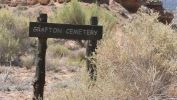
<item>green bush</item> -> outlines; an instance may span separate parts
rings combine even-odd
[[[105,34],[110,33],[116,30],[117,20],[118,22],[117,18],[118,19],[115,15],[115,14],[104,9],[100,9],[97,5],[98,4],[93,4],[88,8],[87,13],[87,24],[90,24],[90,20],[91,16],[97,16],[98,18],[98,25],[102,25],[103,26],[103,30]]]
[[[58,9],[57,8],[54,15],[51,19],[51,22],[58,23],[62,23],[77,24],[86,24],[86,17],[83,7],[79,4],[77,0],[72,0],[70,4],[71,5],[68,5],[65,3],[63,8],[60,8],[60,10]]]
[[[24,52],[28,49],[29,43],[28,32],[29,24],[29,20],[26,18],[20,15],[16,16],[10,11],[6,9],[1,9],[0,12],[0,23],[3,23],[1,24],[0,25],[0,34],[1,38],[0,41],[1,49],[0,47],[1,55],[1,64],[4,64],[6,59],[11,57],[14,56],[18,55],[19,52]]]
[[[0,50],[1,54],[0,55],[0,62],[1,64],[5,64],[5,62],[6,58],[10,58],[9,57],[16,54],[20,48],[19,47],[19,40],[15,40],[11,35],[9,37],[8,32],[9,31],[5,28],[0,27],[0,33],[1,31],[0,36],[0,48],[1,46]]]
[[[55,10],[54,14],[50,20],[50,22],[59,23],[76,24],[84,25],[86,24],[90,24],[90,20],[91,16],[97,16],[98,18],[98,25],[103,25],[104,27],[104,33],[111,33],[115,28],[117,23],[117,19],[114,14],[109,12],[104,9],[103,10],[98,8],[97,4],[93,4],[89,7],[85,7],[81,6],[78,0],[72,0],[70,4],[63,4],[65,5],[61,8]]]

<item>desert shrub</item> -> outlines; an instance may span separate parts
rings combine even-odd
[[[67,4],[67,3],[61,8],[55,10],[54,15],[50,18],[50,22],[58,23],[71,24],[79,24],[83,25],[88,24],[86,25],[90,24],[90,20],[91,16],[97,16],[98,18],[98,25],[100,25],[104,26],[103,31],[103,33],[110,33],[116,29],[117,22],[117,18],[113,13],[109,12],[104,9],[98,9],[100,8],[96,5],[98,4],[93,4],[89,7],[85,7],[81,6],[78,0],[72,0],[70,4]],[[83,47],[85,47],[86,42],[85,41],[77,40],[78,43]]]
[[[48,59],[45,66],[46,66],[46,70],[49,71],[53,70],[54,72],[58,66],[59,68],[60,66],[59,67],[60,59],[54,59],[48,58]]]
[[[56,99],[85,100],[152,100],[156,99],[160,100],[168,97],[168,90],[175,80],[176,76],[175,77],[176,72],[177,50],[176,44],[177,36],[171,29],[171,25],[165,25],[157,21],[158,15],[159,14],[153,13],[149,15],[143,13],[132,16],[133,20],[123,27],[121,31],[117,34],[112,35],[110,34],[106,34],[98,46],[98,49],[96,50],[97,54],[92,57],[97,58],[96,66],[97,64],[97,80],[94,86],[90,86],[88,89],[89,81],[89,75],[85,73],[85,68],[80,76],[80,80],[79,85],[72,87],[65,88],[61,88],[55,93],[63,95],[56,95],[50,100]]]
[[[83,7],[78,3],[78,0],[72,0],[70,4],[71,5],[69,5],[65,3],[64,5],[65,6],[59,9],[61,10],[56,9],[55,12],[54,16],[51,18],[51,22],[59,23],[63,23],[76,24],[85,24],[86,20],[86,15],[85,15]]]
[[[58,45],[52,48],[51,49],[53,53],[54,58],[55,57],[59,56],[60,57],[65,57],[69,55],[70,54],[70,50],[64,46],[60,45]]]
[[[5,63],[6,59],[7,58],[12,55],[16,55],[14,54],[17,53],[20,48],[19,47],[19,41],[14,39],[13,37],[8,35],[8,32],[6,28],[4,28],[0,27],[0,32],[1,30],[0,37],[0,48],[1,46],[0,51],[1,53],[0,58],[1,58],[0,62],[1,64]]]
[[[28,69],[32,69],[32,67],[33,67],[35,63],[34,62],[34,57],[31,55],[27,56],[26,56],[22,58],[23,62],[23,67],[27,69],[28,71]]]
[[[28,33],[28,28],[29,20],[26,18],[22,16],[18,15],[19,16],[14,16],[12,12],[6,9],[1,9],[0,12],[0,23],[3,23],[0,26],[1,34],[0,32],[1,38],[0,42],[1,48],[0,47],[1,55],[1,64],[3,64],[7,58],[11,58],[9,57],[14,56],[18,55],[19,52],[25,52],[27,50],[29,42]]]
[[[49,38],[48,40],[47,38],[47,45],[51,45],[54,44],[54,39],[53,38]]]
[[[115,30],[115,27],[117,23],[117,19],[114,15],[113,13],[109,12],[104,9],[98,9],[100,8],[96,5],[98,4],[93,4],[89,7],[88,8],[81,6],[79,2],[77,1],[79,0],[72,0],[70,4],[67,4],[67,3],[61,8],[55,10],[54,14],[51,18],[50,21],[55,23],[59,23],[76,24],[82,24],[80,25],[90,24],[90,20],[91,16],[97,16],[99,21],[98,21],[99,23],[97,24],[102,25],[104,26],[104,33],[110,33],[114,28]]]
[[[165,25],[158,22],[157,17],[158,19],[158,14],[152,13],[149,15],[142,13],[131,16],[134,19],[128,24],[124,26],[122,34],[120,31],[120,35],[115,36],[108,35],[104,38],[99,46],[97,51],[98,53],[97,58],[98,62],[97,67],[98,65],[98,76],[101,82],[98,84],[107,84],[107,89],[111,88],[115,86],[111,91],[117,95],[112,97],[118,96],[122,99],[131,99],[135,100],[139,99],[142,100],[155,98],[162,99],[161,96],[168,96],[168,90],[170,86],[174,82],[176,66],[176,60],[177,60],[176,56],[177,52],[176,43],[177,35],[173,33],[170,25]],[[101,89],[105,89],[102,86]]]
[[[93,4],[88,8],[87,13],[87,24],[90,24],[90,20],[91,16],[97,16],[98,18],[98,25],[100,25],[104,26],[103,31],[105,33],[110,33],[116,29],[116,25],[118,20],[117,19],[117,18],[114,13],[110,12],[106,11],[108,10],[102,9],[98,9],[100,8],[96,5],[98,4]]]

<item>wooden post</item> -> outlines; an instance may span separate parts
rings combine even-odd
[[[45,58],[47,46],[47,38],[42,38],[38,37],[38,49],[37,58],[36,71],[33,83],[34,95],[33,100],[43,100],[43,95],[45,80]],[[47,22],[47,14],[40,14],[38,18],[37,17],[38,22]]]
[[[97,73],[96,69],[96,65],[91,63],[92,62],[88,59],[86,60],[87,68],[88,73],[89,71],[89,75],[91,79],[91,80],[96,81],[96,77]],[[95,50],[97,46],[97,40],[88,40],[86,49],[86,53],[87,57],[93,56],[92,55],[92,53],[96,51]],[[98,18],[96,17],[91,17],[90,22],[91,25],[98,25]]]

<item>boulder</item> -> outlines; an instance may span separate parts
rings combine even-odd
[[[119,3],[126,9],[130,12],[132,13],[136,13],[139,8],[142,4],[141,0],[113,0],[118,3]]]
[[[172,21],[174,17],[173,13],[172,13],[168,11],[164,10],[163,12],[160,12],[160,16],[158,18],[159,22],[162,22],[164,24],[170,24]]]

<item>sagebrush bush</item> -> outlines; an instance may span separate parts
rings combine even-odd
[[[0,12],[0,24],[1,22],[0,26],[1,34],[0,32],[1,38],[0,42],[1,48],[0,47],[1,55],[1,64],[4,64],[6,59],[10,58],[12,56],[17,56],[19,52],[24,52],[28,49],[29,43],[28,32],[29,24],[29,20],[26,18],[20,15],[16,16],[10,11],[6,9],[1,9]]]
[[[0,48],[1,46],[0,50],[1,54],[0,55],[0,60],[1,58],[0,62],[1,64],[5,64],[6,60],[6,58],[10,58],[9,57],[14,55],[18,52],[20,48],[19,47],[19,41],[14,39],[11,35],[8,34],[8,29],[0,27],[0,33],[1,31],[0,36]]]
[[[176,58],[177,50],[176,44],[177,36],[172,30],[170,25],[165,25],[158,22],[157,17],[158,19],[158,14],[152,13],[149,15],[142,13],[133,15],[133,20],[128,24],[124,26],[123,31],[121,35],[115,36],[111,36],[109,35],[104,38],[99,46],[97,51],[98,53],[97,57],[98,63],[98,73],[100,80],[106,83],[110,81],[117,83],[115,84],[111,84],[116,86],[112,91],[120,90],[114,93],[120,96],[121,99],[127,99],[127,98],[135,100],[139,99],[142,100],[155,98],[163,95],[168,96],[168,90],[170,85],[173,84],[175,76],[175,72],[177,68],[176,66],[177,56]],[[118,87],[116,84],[119,84]],[[116,76],[115,78],[112,76]]]
[[[173,33],[170,25],[165,25],[157,21],[158,15],[159,14],[153,13],[149,15],[143,13],[132,15],[133,19],[122,28],[123,31],[120,31],[119,34],[106,34],[101,41],[96,51],[97,55],[92,56],[97,59],[96,66],[97,64],[97,80],[93,86],[88,87],[90,83],[88,73],[84,73],[85,69],[81,72],[80,79],[78,85],[66,88],[61,88],[55,93],[63,95],[56,95],[50,100],[57,99],[84,100],[152,100],[156,99],[159,100],[163,99],[168,96],[168,90],[170,86],[174,83],[176,76],[175,76],[177,68],[176,66],[177,58],[177,34]]]

